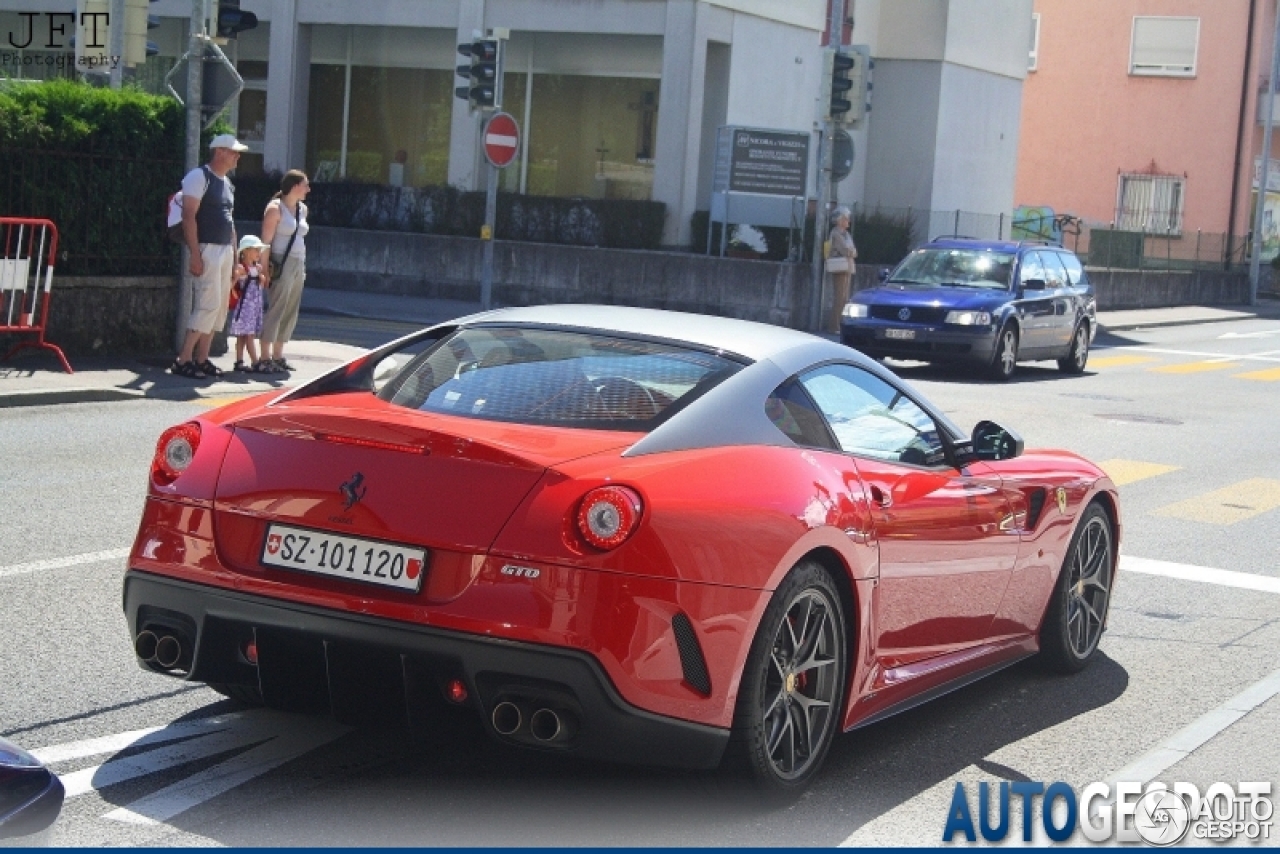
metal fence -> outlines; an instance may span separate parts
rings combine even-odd
[[[1015,220],[1013,213],[985,214],[960,210],[931,210],[854,204],[849,205],[854,214],[855,223],[873,218],[882,223],[889,223],[909,235],[909,245],[913,248],[941,236],[962,236],[981,239],[1006,240],[1034,239],[1055,240],[1078,254],[1087,266],[1112,269],[1183,270],[1241,268],[1248,265],[1250,248],[1249,235],[1234,236],[1229,243],[1226,234],[1201,231],[1157,234],[1118,229],[1109,223],[1090,223],[1069,215],[1033,220]]]

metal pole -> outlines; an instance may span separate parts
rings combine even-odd
[[[1261,248],[1263,240],[1263,220],[1266,194],[1269,178],[1269,169],[1276,88],[1276,80],[1280,58],[1280,0],[1277,0],[1270,70],[1268,77],[1267,97],[1264,132],[1262,145],[1260,171],[1253,228],[1253,238],[1250,265],[1250,305],[1256,305],[1259,286],[1261,255]]]
[[[833,189],[831,185],[834,123],[829,119],[823,119],[820,124],[817,188],[818,195],[813,243],[811,303],[809,315],[811,331],[823,332],[823,303],[826,289],[825,260],[822,250],[829,227],[829,208]],[[846,5],[845,0],[831,0],[828,27],[828,50],[838,49],[842,42]],[[829,105],[819,104],[819,115],[827,115]]]
[[[481,280],[481,307],[485,312],[492,308],[493,265],[494,248],[493,239],[496,223],[496,203],[500,170],[489,161],[487,172],[485,223],[482,229],[481,236],[484,243]],[[503,96],[504,56],[504,43],[505,37],[494,33],[497,40],[497,52],[495,66],[494,104],[496,112],[502,110]],[[484,124],[481,126],[481,142],[483,147],[484,133]]]
[[[185,168],[187,172],[198,167],[200,163],[200,144],[202,125],[202,98],[205,8],[204,0],[192,0],[192,10],[190,24],[187,75]],[[189,274],[190,254],[184,245],[181,254],[181,266],[175,327],[175,350],[180,351],[185,339],[188,319],[192,298],[192,289]]]
[[[109,7],[109,27],[108,60],[112,63],[110,69],[110,89],[121,89],[123,78],[123,61],[125,50],[125,0],[110,0]]]

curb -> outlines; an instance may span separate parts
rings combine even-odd
[[[194,388],[185,390],[179,388],[144,391],[123,389],[113,387],[103,388],[84,387],[49,389],[0,393],[0,409],[11,408],[94,402],[110,402],[126,400],[163,400],[173,402],[189,402],[221,397],[244,397],[271,391],[282,391],[287,387],[257,384],[224,389]]]

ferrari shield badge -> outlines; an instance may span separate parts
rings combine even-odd
[[[1056,491],[1056,500],[1061,513],[1065,514],[1067,510],[1067,494],[1064,488],[1059,487]]]

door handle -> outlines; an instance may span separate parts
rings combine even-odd
[[[892,504],[892,495],[877,485],[870,485],[870,494],[873,502],[878,506],[882,508],[889,508]]]

